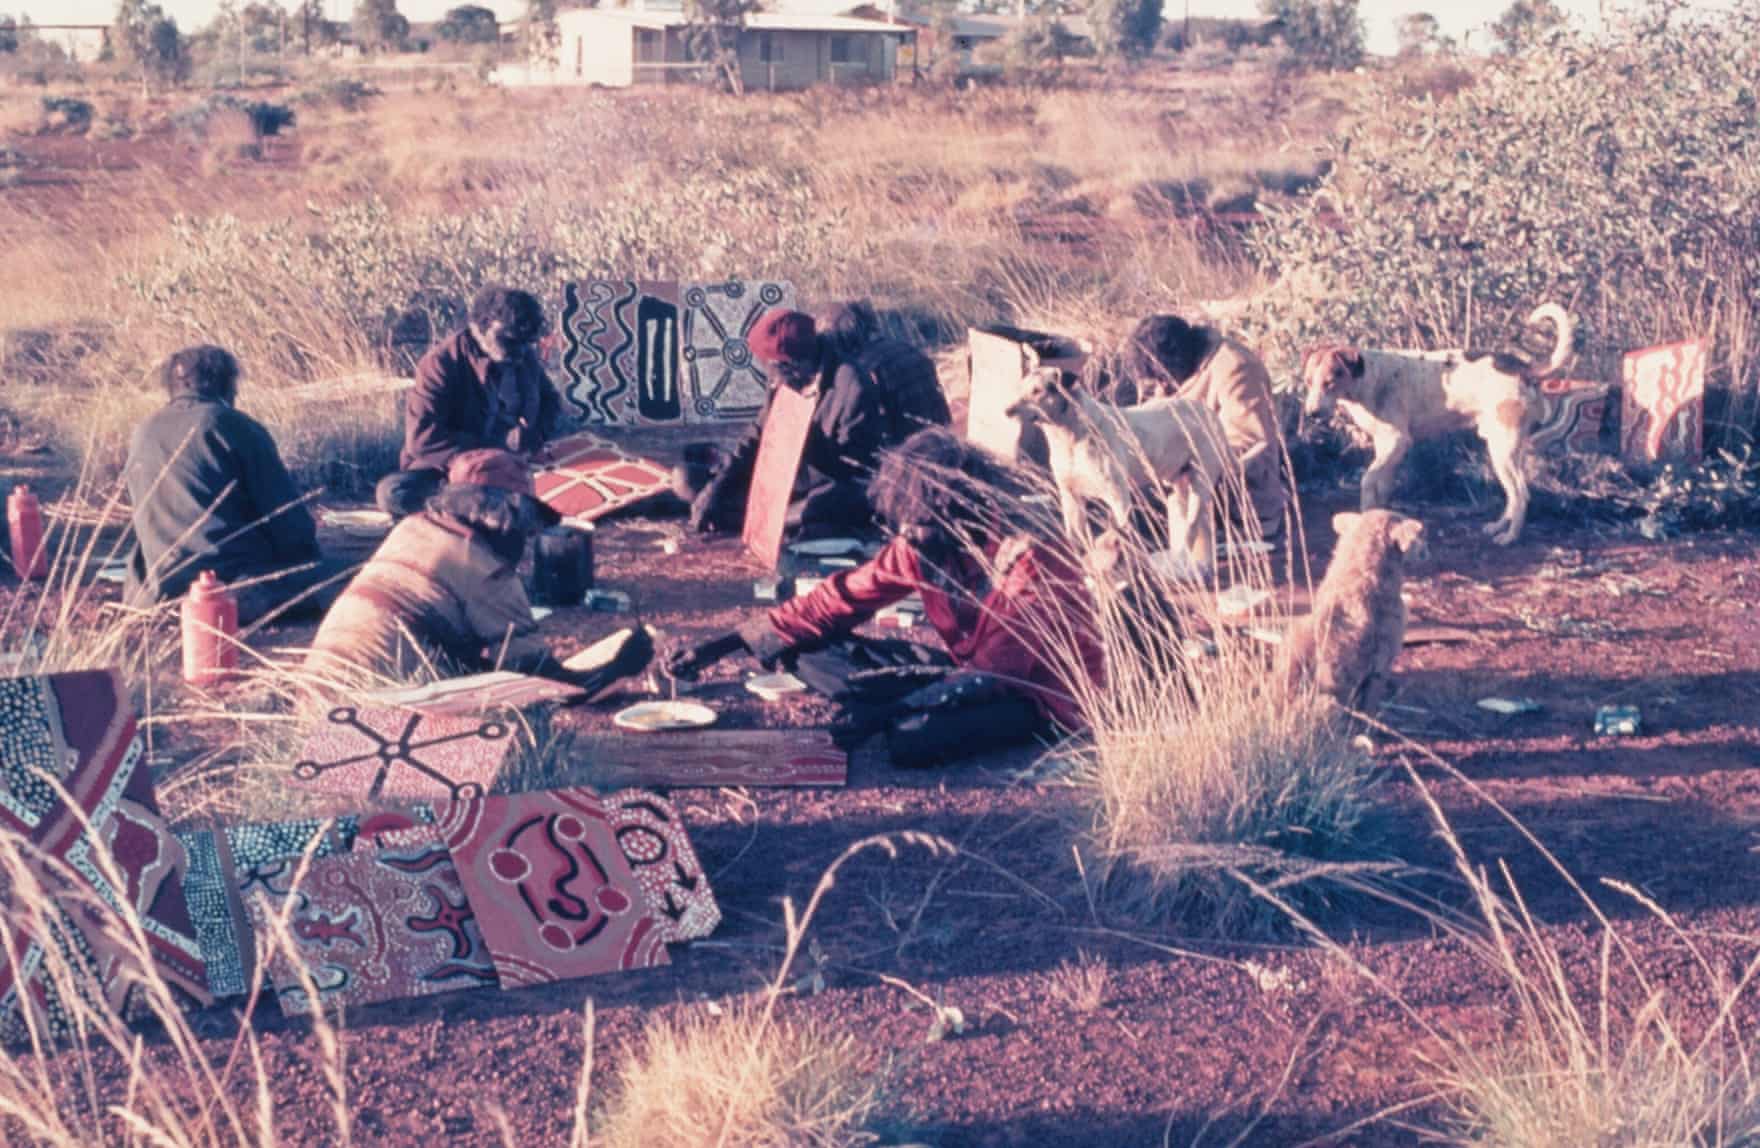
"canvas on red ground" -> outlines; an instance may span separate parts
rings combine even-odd
[[[354,851],[315,858],[296,888],[291,870],[272,882],[256,884],[245,897],[257,948],[284,1013],[304,1014],[341,1005],[351,1006],[495,985],[497,981],[471,905],[446,846],[427,828],[409,842],[358,844]],[[316,992],[315,1000],[301,975],[302,968]],[[285,935],[276,924],[285,916]]]
[[[1600,435],[1610,402],[1612,387],[1606,383],[1575,379],[1545,379],[1540,382],[1538,416],[1529,435],[1528,447],[1536,452],[1552,449],[1565,454],[1592,454],[1601,452]]]
[[[577,789],[534,792],[453,803],[443,813],[438,827],[457,864],[503,989],[667,964],[663,917],[653,909],[619,846],[618,833],[606,804],[590,790]]]
[[[709,937],[722,918],[707,876],[693,848],[675,805],[662,796],[642,790],[621,790],[604,798],[616,830],[617,843],[656,912],[664,918],[659,933],[668,942],[681,942]]]
[[[66,1008],[44,965],[50,958],[36,932],[52,931],[92,1000],[126,1017],[143,1011],[142,970],[127,921],[132,917],[144,934],[146,957],[168,985],[197,1003],[210,1002],[202,951],[182,889],[188,855],[159,812],[136,721],[119,675],[110,671],[91,671],[0,680],[0,825],[31,843],[27,861],[49,902],[36,913],[21,904],[5,904],[17,960],[0,954],[0,1037],[16,1037],[24,1031],[27,1010],[54,1032],[66,1023]],[[0,904],[9,901],[17,888],[0,889]]]
[[[827,731],[811,729],[775,729],[771,730],[701,730],[683,734],[589,735],[576,739],[577,754],[587,762],[586,777],[602,787],[700,787],[723,786],[800,787],[845,786],[849,760]]]
[[[621,508],[665,492],[671,488],[670,470],[656,463],[629,454],[615,445],[592,434],[580,434],[551,443],[544,462],[533,476],[537,497],[563,517],[590,521]]]
[[[364,801],[385,797],[466,799],[487,792],[514,746],[514,729],[510,722],[491,716],[462,717],[430,714],[404,708],[339,705],[316,717],[292,771],[294,778],[315,790]]]
[[[790,502],[816,405],[815,397],[788,386],[776,386],[765,420],[747,495],[742,539],[750,552],[768,569],[774,569],[778,561]]]
[[[1697,461],[1703,454],[1705,347],[1703,341],[1692,340],[1630,352],[1624,358],[1620,438],[1623,458],[1632,462]]]

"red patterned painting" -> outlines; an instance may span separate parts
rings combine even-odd
[[[663,918],[653,910],[621,849],[608,807],[589,790],[555,790],[453,803],[443,814],[440,828],[479,916],[480,927],[503,989],[667,964]]]
[[[537,497],[564,517],[592,521],[600,516],[671,489],[670,470],[650,461],[629,455],[613,444],[591,434],[580,434],[552,443],[547,460],[534,476]]]
[[[1539,416],[1529,435],[1529,448],[1537,452],[1552,449],[1569,454],[1592,454],[1601,452],[1600,435],[1610,402],[1611,386],[1605,383],[1572,379],[1548,379],[1540,381]]]
[[[436,716],[474,717],[498,708],[519,708],[549,702],[565,702],[584,697],[586,690],[559,681],[506,671],[495,671],[442,680],[422,686],[375,691],[363,697],[376,706],[394,706]]]
[[[314,859],[301,885],[290,888],[291,872],[278,884],[255,886],[246,900],[257,946],[283,1012],[292,1015],[333,1008],[496,985],[496,980],[472,906],[448,851],[428,830],[411,843],[359,844],[354,851]],[[286,916],[285,942],[274,922]],[[300,974],[303,968],[316,992],[315,1000]]]
[[[708,880],[675,807],[664,797],[641,790],[622,790],[603,799],[609,809],[618,844],[656,913],[661,917],[660,934],[669,943],[708,937],[720,923],[721,915]]]
[[[1624,357],[1621,421],[1622,456],[1631,462],[1696,461],[1701,457],[1704,419],[1705,343],[1693,340],[1630,352]]]
[[[54,930],[63,954],[81,975],[91,999],[126,1017],[139,1013],[143,970],[126,938],[128,917],[138,920],[154,970],[174,989],[201,1003],[210,1002],[203,955],[182,889],[188,854],[160,815],[135,720],[117,673],[94,671],[0,681],[0,824],[29,841],[38,860],[33,867],[53,904],[44,917],[5,903],[12,890],[0,890],[0,901],[14,930],[15,962],[0,954],[0,1038],[25,1032],[27,1010],[51,1031],[59,1031],[68,1017],[45,965],[48,955],[32,928]]]
[[[491,717],[455,717],[389,707],[344,706],[334,707],[315,721],[292,771],[295,778],[319,791],[365,800],[382,798],[472,798],[487,791],[514,747],[514,728],[509,722]]]
[[[825,730],[779,729],[771,730],[704,730],[681,734],[604,735],[580,737],[576,742],[577,754],[587,762],[586,778],[603,787],[701,787],[724,786],[788,787],[845,786],[849,759]]]
[[[776,568],[790,502],[816,405],[815,399],[789,386],[777,386],[774,391],[765,419],[747,497],[742,538],[749,551],[768,569]]]

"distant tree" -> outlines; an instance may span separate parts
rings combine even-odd
[[[556,19],[558,6],[557,0],[527,0],[521,28],[521,37],[527,58],[534,64],[551,67],[556,63],[559,43],[559,32]]]
[[[1513,55],[1540,42],[1553,32],[1563,29],[1566,24],[1565,14],[1553,0],[1515,0],[1491,27],[1491,33],[1502,51]]]
[[[743,94],[744,89],[738,51],[739,41],[749,16],[762,8],[759,0],[685,0],[686,49],[692,59],[708,65],[705,76],[708,81],[736,94]]]
[[[1088,0],[1087,13],[1096,51],[1102,60],[1112,61],[1121,58],[1138,58],[1152,52],[1161,28],[1163,0]]]
[[[300,0],[289,17],[290,33],[298,36],[304,52],[309,54],[314,45],[322,46],[336,43],[340,38],[340,27],[326,17],[324,0]]]
[[[260,54],[269,54],[281,51],[284,26],[289,19],[286,12],[278,5],[259,0],[245,4],[238,14],[242,32],[250,51]]]
[[[409,21],[398,11],[396,0],[355,0],[351,23],[356,42],[363,51],[400,50],[409,35]]]
[[[1416,57],[1428,55],[1443,48],[1446,44],[1438,19],[1430,12],[1412,12],[1401,17],[1397,24],[1398,54],[1403,57]]]
[[[1361,64],[1364,54],[1364,31],[1356,0],[1261,0],[1261,12],[1278,22],[1286,44],[1296,60],[1309,66],[1334,70],[1346,70]]]
[[[496,43],[499,39],[499,22],[494,12],[487,8],[474,5],[464,5],[450,9],[436,26],[436,34],[441,40],[457,43]]]
[[[9,53],[17,53],[19,45],[19,33],[17,19],[9,15],[0,15],[0,52]]]
[[[110,42],[117,57],[140,72],[143,90],[148,91],[152,82],[175,83],[187,74],[189,63],[186,47],[175,20],[169,17],[157,3],[149,3],[145,0],[121,0],[112,25]]]

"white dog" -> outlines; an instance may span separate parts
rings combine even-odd
[[[1215,414],[1196,401],[1166,397],[1123,409],[1102,403],[1081,389],[1073,376],[1055,367],[1035,369],[1026,379],[1021,397],[1006,410],[1007,416],[1039,425],[1048,441],[1050,467],[1058,488],[1063,519],[1073,539],[1086,536],[1085,502],[1091,499],[1105,504],[1118,531],[1129,531],[1133,494],[1153,488],[1166,493],[1170,542],[1183,545],[1196,571],[1210,571],[1215,559],[1214,490],[1231,460],[1222,425]]]
[[[1499,546],[1514,543],[1524,527],[1529,495],[1524,463],[1529,429],[1539,405],[1535,383],[1562,371],[1574,355],[1575,324],[1560,305],[1548,303],[1533,310],[1528,323],[1551,322],[1557,338],[1550,359],[1538,366],[1515,354],[1458,351],[1380,351],[1328,345],[1310,351],[1303,363],[1304,410],[1321,415],[1335,404],[1372,440],[1375,456],[1361,482],[1361,507],[1365,510],[1386,507],[1392,494],[1396,468],[1415,440],[1472,426],[1484,442],[1507,502],[1502,516],[1484,529]]]

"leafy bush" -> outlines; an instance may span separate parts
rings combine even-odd
[[[346,112],[355,112],[367,103],[383,94],[381,90],[362,80],[351,78],[340,78],[326,81],[315,88],[305,89],[294,96],[294,103],[309,106],[331,106]]]
[[[83,99],[55,96],[44,96],[42,100],[42,124],[40,130],[45,134],[83,134],[90,128],[94,115],[92,105]]]
[[[246,105],[244,109],[250,119],[253,130],[259,139],[278,135],[283,130],[295,125],[296,115],[293,109],[289,107],[264,101],[256,101]]]
[[[1310,66],[1334,70],[1350,69],[1361,63],[1364,55],[1364,31],[1356,0],[1262,0],[1261,10],[1276,21],[1291,55],[1299,62]]]
[[[1290,368],[1313,340],[1344,337],[1397,347],[1495,342],[1541,300],[1559,299],[1589,321],[1583,377],[1617,378],[1617,354],[1633,346],[1696,334],[1713,340],[1709,385],[1731,391],[1723,421],[1740,429],[1753,423],[1760,364],[1750,333],[1760,325],[1760,133],[1755,77],[1760,75],[1760,7],[1751,3],[1714,25],[1655,17],[1636,23],[1609,44],[1563,38],[1549,52],[1520,55],[1490,66],[1475,85],[1442,102],[1403,99],[1388,90],[1335,147],[1337,166],[1314,195],[1273,217],[1256,238],[1259,254],[1280,276],[1245,317],[1254,335]],[[1635,81],[1644,85],[1645,99],[1631,98]]]

